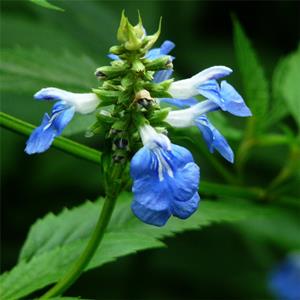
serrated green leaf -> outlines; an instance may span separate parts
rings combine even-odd
[[[82,251],[87,242],[96,221],[103,202],[103,198],[95,203],[87,202],[79,207],[70,210],[66,209],[57,216],[50,214],[35,223],[32,227],[25,244],[21,252],[19,264],[9,272],[2,275],[0,279],[3,292],[2,299],[14,299],[23,297],[58,280],[61,276],[76,259]],[[98,267],[119,257],[141,250],[165,246],[160,240],[165,237],[187,230],[198,229],[211,223],[227,221],[232,222],[263,214],[266,209],[241,200],[207,201],[203,201],[198,211],[188,220],[171,219],[165,227],[159,228],[141,223],[130,211],[131,194],[124,193],[119,199],[110,224],[102,243],[86,270]]]
[[[253,114],[252,120],[256,119],[255,120],[256,124],[260,125],[264,122],[266,114],[268,109],[269,99],[269,90],[268,83],[266,79],[264,71],[251,44],[251,43],[243,29],[238,20],[234,18],[233,20],[234,30],[234,43],[237,60],[243,86],[243,95],[246,102],[249,106]]]
[[[62,11],[63,13],[64,9],[61,8],[48,2],[47,0],[29,0],[29,1],[34,3],[45,8],[50,9],[56,10],[58,11]]]

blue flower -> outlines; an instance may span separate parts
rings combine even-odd
[[[133,187],[134,199],[132,205],[132,211],[139,219],[146,223],[158,226],[163,226],[172,215],[182,219],[186,219],[195,212],[198,206],[200,198],[198,192],[199,179],[200,175],[199,167],[195,164],[191,153],[186,149],[180,146],[172,144],[164,134],[158,134],[150,125],[146,125],[140,129],[141,137],[144,145],[134,156],[131,161],[130,168],[131,177],[133,178]]]
[[[219,107],[216,103],[211,100],[205,100],[194,105],[189,108],[184,109],[180,110],[171,111],[166,118],[165,121],[174,127],[181,128],[193,126],[197,126],[201,133],[208,147],[210,152],[212,153],[216,150],[227,160],[233,164],[234,159],[234,155],[232,150],[226,140],[218,130],[212,125],[208,119],[205,114],[219,109]]]
[[[195,123],[201,132],[204,139],[208,147],[210,152],[213,153],[215,149],[216,150],[228,161],[232,163],[234,162],[234,154],[231,148],[224,137],[210,122],[206,116],[207,115],[202,115],[195,119]]]
[[[95,110],[100,101],[96,95],[92,93],[81,94],[73,93],[63,90],[55,88],[46,88],[41,90],[34,95],[35,99],[40,100],[48,100],[52,101],[59,100],[53,106],[50,117],[47,112],[43,117],[41,125],[34,130],[27,141],[25,151],[28,154],[40,153],[46,151],[51,145],[56,137],[60,135],[64,129],[72,119],[76,111],[84,115]]]
[[[230,74],[232,71],[231,69],[225,66],[213,66],[204,70],[189,78],[173,82],[169,87],[168,92],[173,98],[182,99],[187,99],[199,95],[199,86],[204,85],[207,81],[214,80],[221,78]]]
[[[227,111],[232,114],[238,116],[243,117],[252,116],[250,109],[246,105],[243,99],[239,93],[228,83],[225,80],[221,82],[220,87],[216,80],[209,80],[204,83],[200,84],[197,88],[200,94],[209,99],[215,102],[223,111]]]
[[[273,270],[270,275],[269,280],[269,287],[271,291],[277,299],[282,300],[296,300],[300,299],[300,254],[292,254]]]

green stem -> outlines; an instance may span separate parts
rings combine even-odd
[[[101,153],[96,150],[66,138],[62,137],[57,137],[54,141],[52,146],[56,148],[72,155],[86,160],[92,162],[99,164],[100,163]],[[1,127],[5,128],[12,131],[22,135],[27,136],[31,134],[36,127],[31,124],[14,117],[0,111],[0,123]]]
[[[115,206],[116,200],[120,191],[120,178],[123,170],[123,166],[118,164],[114,164],[111,171],[111,184],[110,188],[107,192],[104,205],[97,223],[93,233],[85,249],[77,261],[70,268],[57,284],[54,286],[39,299],[48,299],[52,297],[60,296],[62,294],[76,281],[87,266],[90,261],[94,255],[100,244],[103,238],[106,229],[113,212]]]

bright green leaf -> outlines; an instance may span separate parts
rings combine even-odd
[[[282,97],[282,103],[281,107],[286,106],[294,118],[300,129],[300,67],[300,45],[298,50],[287,57],[283,62],[284,66],[282,68],[282,72],[280,78],[274,84],[274,90],[278,92],[278,97]]]
[[[59,11],[63,11],[65,10],[61,8],[52,4],[51,4],[46,0],[29,0],[32,2],[38,5],[48,9],[51,9]]]
[[[288,109],[283,97],[281,89],[282,87],[282,83],[286,75],[288,63],[289,61],[289,56],[285,58],[280,60],[276,66],[273,74],[272,83],[272,99],[270,111],[268,118],[267,117],[266,122],[264,125],[267,127],[272,126],[272,125],[277,123],[288,114]]]
[[[9,272],[1,276],[1,284],[3,292],[2,299],[13,299],[23,297],[52,283],[56,282],[72,263],[76,260],[86,244],[98,217],[102,204],[103,198],[95,203],[87,202],[79,207],[70,210],[66,209],[57,216],[50,214],[35,223],[32,227],[21,253],[19,264]],[[240,200],[203,201],[198,211],[188,220],[171,219],[165,227],[159,228],[141,223],[130,211],[131,194],[123,194],[119,199],[109,227],[102,243],[89,265],[87,269],[98,267],[119,257],[137,252],[141,250],[165,246],[160,240],[165,237],[172,236],[176,233],[186,230],[198,229],[213,223],[227,221],[232,222],[251,217],[253,218],[264,213],[268,209]]]
[[[257,56],[249,40],[239,22],[234,18],[233,22],[234,28],[234,41],[235,51],[240,72],[243,86],[243,94],[245,101],[249,106],[253,114],[252,120],[254,120],[259,125],[263,124],[268,109],[269,97],[269,90],[268,83],[265,77],[264,71],[257,58]]]

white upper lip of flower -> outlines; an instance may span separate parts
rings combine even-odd
[[[224,66],[215,66],[206,69],[193,76],[190,78],[173,82],[170,86],[168,93],[172,95],[173,98],[185,99],[190,98],[194,96],[199,94],[197,87],[203,83],[211,79],[217,79],[228,75],[233,71],[229,68]]]
[[[209,100],[205,100],[189,108],[169,112],[169,113],[165,121],[174,127],[180,128],[193,126],[194,124],[194,119],[199,116],[217,108],[219,106],[213,102]]]
[[[171,150],[171,143],[167,136],[163,134],[157,133],[155,129],[152,126],[148,125],[144,125],[139,128],[139,132],[142,140],[143,145],[149,148],[150,149],[154,149],[158,147],[160,147],[166,150]]]
[[[47,98],[50,100],[59,100],[64,101],[71,106],[74,106],[76,112],[83,114],[87,114],[93,112],[97,107],[100,102],[100,100],[96,94],[92,93],[74,93],[57,88],[51,87],[47,87],[49,88],[44,88],[37,92],[34,96],[37,100],[47,100]]]

